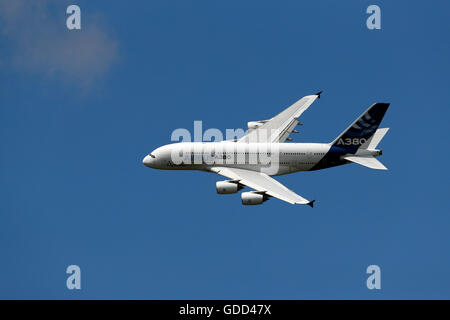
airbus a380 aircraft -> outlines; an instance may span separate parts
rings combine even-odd
[[[242,205],[254,205],[261,204],[270,197],[274,197],[292,204],[307,204],[313,208],[314,200],[310,201],[298,195],[271,177],[301,171],[306,171],[323,169],[353,162],[373,169],[388,170],[385,166],[375,158],[383,153],[376,148],[379,143],[390,128],[377,129],[389,105],[388,103],[376,103],[371,106],[331,143],[285,143],[291,133],[297,133],[295,127],[300,124],[297,118],[320,96],[320,92],[314,95],[305,96],[273,118],[266,120],[248,122],[248,133],[239,140],[230,140],[218,142],[184,142],[171,144],[160,147],[153,151],[143,159],[143,164],[148,167],[159,169],[174,170],[199,170],[213,172],[226,177],[231,180],[220,181],[216,183],[216,189],[218,194],[229,194],[239,192],[245,185],[255,191],[241,193]]]

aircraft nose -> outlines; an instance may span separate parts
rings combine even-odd
[[[151,158],[148,154],[145,158],[144,156],[143,163],[144,165],[148,167],[152,166],[151,165],[152,159],[152,156]]]

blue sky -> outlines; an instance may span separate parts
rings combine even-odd
[[[0,298],[75,299],[337,299],[450,298],[450,235],[448,150],[450,109],[448,92],[450,81],[449,3],[445,1],[279,1],[134,1],[76,1],[82,12],[82,31],[68,31],[65,26],[67,1],[50,1],[31,5],[18,0],[19,9],[2,0],[0,4],[0,135],[1,139],[0,176]],[[193,129],[193,120],[202,120],[204,128],[243,128],[248,121],[270,118],[301,97],[324,89],[323,95],[303,115],[297,142],[329,142],[374,101],[392,103],[381,126],[391,128],[381,145],[384,153],[381,159],[390,171],[374,171],[354,164],[326,170],[282,176],[278,180],[308,199],[317,199],[315,208],[291,205],[274,199],[255,207],[242,207],[239,195],[216,195],[214,183],[222,178],[209,173],[157,171],[144,167],[141,162],[146,153],[170,141],[170,135],[175,128]],[[67,290],[65,268],[72,263],[81,266],[83,290]],[[381,6],[382,30],[366,29],[366,7],[372,3]],[[367,265],[380,265],[382,290],[368,290],[365,285]]]

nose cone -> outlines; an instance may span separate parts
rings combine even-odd
[[[151,167],[152,160],[153,160],[151,156],[147,155],[143,160],[143,164],[148,167]]]

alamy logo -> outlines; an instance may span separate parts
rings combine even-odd
[[[80,290],[81,288],[81,270],[79,266],[77,265],[71,265],[67,267],[66,272],[66,273],[71,275],[66,279],[66,285],[69,290],[71,290],[75,289]]]
[[[371,290],[375,289],[380,290],[381,288],[381,270],[379,266],[377,265],[371,265],[367,267],[366,272],[366,273],[371,275],[367,278],[366,285],[369,290]]]
[[[380,30],[381,28],[381,10],[379,6],[375,5],[371,5],[366,9],[366,13],[371,15],[367,18],[366,23],[366,25],[369,30],[375,30],[373,29]]]
[[[81,10],[79,6],[77,5],[71,5],[67,7],[66,12],[66,13],[71,15],[67,18],[66,23],[67,29],[72,30],[80,30],[81,28]]]

